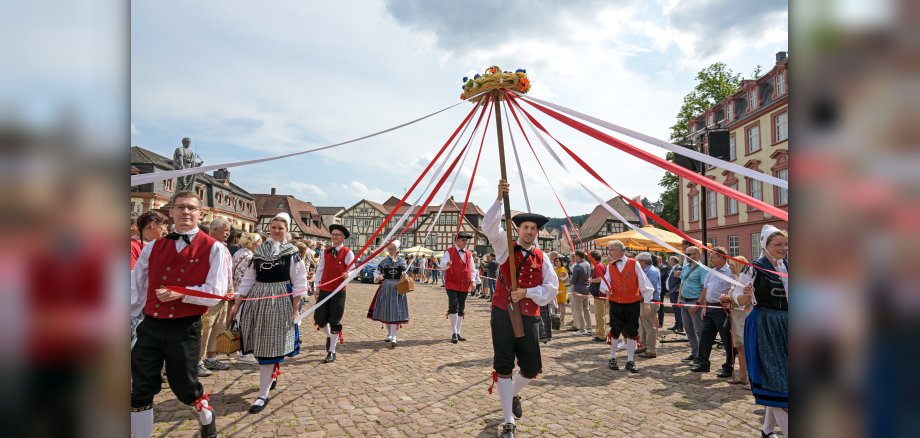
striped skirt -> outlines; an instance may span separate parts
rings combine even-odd
[[[398,294],[396,287],[398,280],[393,279],[383,280],[371,302],[368,312],[367,317],[375,321],[394,324],[403,324],[408,322],[409,318],[408,301],[405,294]]]
[[[240,329],[243,354],[252,353],[258,360],[260,364],[271,364],[283,362],[285,356],[293,356],[299,353],[300,342],[299,335],[299,327],[293,323],[293,299],[289,296],[277,298],[242,302],[240,313]],[[255,298],[289,293],[291,289],[290,282],[284,282],[262,283],[258,282],[249,290],[248,298]]]
[[[746,362],[753,395],[757,404],[773,407],[788,408],[788,312],[784,311],[755,307],[745,320],[744,335],[744,347]]]

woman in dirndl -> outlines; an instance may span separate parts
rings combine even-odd
[[[270,222],[270,238],[257,248],[237,290],[245,298],[236,300],[230,314],[231,320],[239,311],[240,331],[243,354],[253,353],[260,365],[260,387],[259,396],[248,412],[255,414],[262,411],[269,401],[269,391],[275,387],[280,371],[280,365],[286,357],[298,354],[300,345],[299,326],[294,322],[301,297],[306,290],[306,270],[296,246],[289,242],[290,216],[286,213],[279,213]],[[289,295],[293,290],[298,293]]]
[[[387,245],[388,256],[378,265],[374,273],[375,282],[382,282],[372,300],[367,315],[370,319],[384,323],[388,329],[388,335],[384,341],[388,343],[391,348],[395,348],[397,341],[397,333],[399,326],[408,322],[409,318],[408,301],[406,295],[398,293],[396,286],[399,281],[407,276],[408,265],[405,259],[398,255],[400,243],[397,239]]]
[[[745,286],[742,292],[734,292],[733,297],[737,303],[743,306],[753,301],[753,309],[745,320],[744,333],[744,348],[750,385],[757,404],[767,406],[761,436],[765,438],[774,436],[774,428],[778,423],[786,437],[788,434],[788,278],[774,272],[788,274],[788,264],[785,258],[788,251],[788,237],[786,232],[766,224],[761,231],[762,256],[752,263],[756,268],[746,267],[739,279]]]

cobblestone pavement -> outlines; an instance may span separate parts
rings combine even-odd
[[[462,332],[469,341],[451,344],[449,322],[444,318],[448,302],[443,288],[419,283],[410,297],[410,323],[399,331],[400,344],[392,350],[383,341],[387,331],[378,323],[366,319],[367,308],[377,286],[353,283],[349,287],[344,326],[345,345],[340,345],[336,362],[323,365],[325,337],[310,325],[304,326],[302,354],[288,360],[267,408],[255,416],[246,412],[258,394],[258,366],[221,357],[233,367],[201,379],[217,415],[219,436],[253,437],[318,436],[345,437],[394,436],[418,437],[495,436],[502,419],[497,391],[487,394],[492,369],[488,306],[485,300],[469,298]],[[687,342],[660,344],[657,359],[637,359],[640,374],[607,370],[609,346],[569,332],[553,332],[554,339],[542,347],[544,373],[522,391],[524,417],[518,420],[518,436],[706,436],[758,436],[764,409],[754,404],[750,392],[716,377],[717,365],[711,373],[693,373],[680,360],[690,352]],[[193,437],[199,432],[195,411],[177,401],[166,384],[155,400],[155,436]],[[713,364],[724,359],[722,350],[713,350]],[[621,370],[626,352],[620,353]],[[665,325],[674,322],[668,313]]]

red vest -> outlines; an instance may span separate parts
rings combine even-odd
[[[532,249],[532,254],[527,260],[523,259],[524,252],[519,249],[515,249],[514,254],[517,268],[523,265],[517,280],[519,290],[542,285],[543,281],[542,269],[544,257],[544,252],[535,246]],[[492,301],[492,305],[506,311],[509,302],[510,270],[510,264],[507,260],[500,265],[501,281],[497,281]],[[522,315],[535,316],[540,316],[540,307],[532,300],[526,297],[516,303],[520,308]]]
[[[636,272],[636,260],[632,258],[627,258],[622,273],[613,262],[606,268],[611,277],[610,287],[607,296],[610,301],[625,304],[634,303],[643,299],[639,291],[639,281]]]
[[[198,286],[205,283],[210,269],[209,258],[213,245],[218,243],[206,233],[199,231],[190,244],[177,253],[175,246],[177,241],[163,238],[158,239],[149,244],[154,245],[149,257],[147,298],[144,310],[144,314],[150,317],[161,319],[179,318],[193,316],[199,316],[208,310],[207,306],[184,303],[181,299],[168,302],[161,302],[156,295],[156,289],[166,286]]]
[[[320,287],[320,291],[325,292],[333,292],[343,281],[341,278],[343,274],[347,272],[345,260],[350,251],[349,248],[343,246],[338,252],[338,254],[335,258],[332,253],[333,248],[328,248],[323,252],[324,261],[323,274],[320,280],[321,285],[331,280],[338,279],[330,285]],[[347,287],[343,287],[340,292],[345,292]]]
[[[470,251],[467,249],[463,250],[466,259],[465,263],[455,245],[451,245],[447,251],[450,256],[450,267],[444,272],[444,280],[446,289],[461,292],[468,293],[471,282],[471,269],[473,261]]]

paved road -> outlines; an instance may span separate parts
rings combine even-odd
[[[266,410],[254,416],[246,412],[258,393],[258,365],[229,361],[233,367],[200,380],[211,394],[220,436],[257,437],[481,436],[495,436],[502,417],[497,392],[487,395],[491,371],[491,348],[487,301],[470,298],[462,333],[469,341],[451,345],[449,324],[444,316],[448,302],[442,288],[420,284],[410,298],[411,322],[400,331],[400,345],[391,351],[382,340],[387,334],[380,324],[366,319],[366,311],[376,286],[355,284],[350,286],[344,321],[346,343],[338,348],[338,359],[332,364],[322,364],[324,337],[309,325],[303,334],[303,352],[283,365],[283,374]],[[607,370],[608,346],[568,332],[554,332],[554,339],[543,347],[544,373],[522,392],[524,416],[518,423],[518,436],[749,436],[758,436],[763,409],[754,405],[750,392],[715,377],[715,371],[701,376],[679,361],[689,353],[688,343],[663,344],[656,359],[637,359],[642,373],[635,375]],[[156,399],[155,436],[197,437],[198,425],[194,411],[176,400],[166,385]],[[714,350],[714,363],[718,363],[722,350]]]

